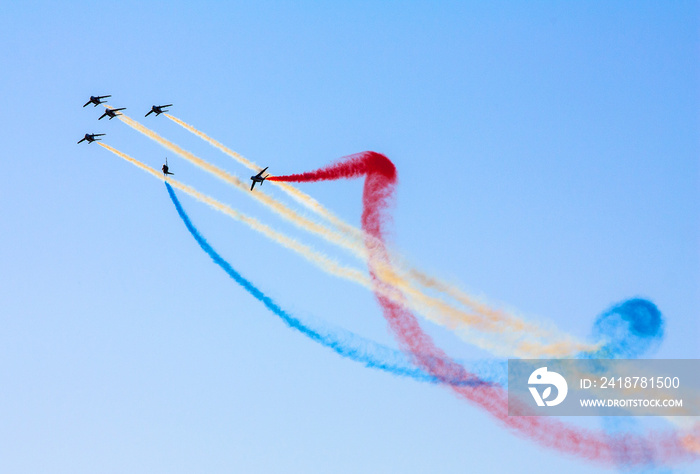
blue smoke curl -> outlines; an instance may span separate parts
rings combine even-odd
[[[597,351],[589,355],[590,358],[637,358],[643,355],[652,353],[658,346],[664,336],[664,320],[662,314],[654,303],[648,300],[640,298],[633,298],[613,306],[598,317],[593,327],[592,338],[596,341],[604,341],[603,346]]]

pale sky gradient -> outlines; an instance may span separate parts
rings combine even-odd
[[[596,467],[540,447],[505,430],[490,417],[441,388],[391,376],[341,358],[287,328],[210,262],[181,224],[164,186],[96,145],[75,144],[86,133],[106,133],[105,142],[157,168],[167,159],[177,178],[349,262],[354,260],[299,232],[264,209],[115,120],[97,120],[102,108],[81,107],[90,95],[112,94],[109,103],[203,158],[247,178],[249,171],[163,117],[143,117],[153,104],[173,103],[172,113],[279,175],[313,169],[344,155],[370,149],[388,155],[400,170],[392,239],[409,261],[490,301],[585,339],[597,315],[613,304],[638,295],[654,301],[666,317],[666,336],[654,358],[699,358],[700,244],[700,139],[699,8],[697,2],[351,2],[124,2],[8,2],[0,7],[0,157],[0,457],[3,471],[29,473],[486,472],[589,473]],[[301,259],[183,195],[182,203],[205,236],[236,268],[292,312],[331,323],[395,346],[371,293],[322,273]],[[349,221],[359,225],[361,182],[307,184],[301,188]],[[439,344],[458,359],[490,357],[440,328],[424,324]],[[600,419],[575,420],[576,424],[601,429]],[[660,420],[642,420],[639,426],[671,427]]]

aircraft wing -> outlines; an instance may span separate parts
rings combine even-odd
[[[152,113],[153,113],[153,110],[151,110],[144,116],[146,117]]]
[[[98,118],[98,120],[102,120],[101,119],[108,115],[106,111],[103,115]]]
[[[164,105],[160,106],[160,108],[164,108],[172,106],[174,104],[166,104],[168,105]]]
[[[111,95],[107,95],[103,96],[98,96],[97,99],[101,99],[111,97]]]
[[[262,174],[266,171],[268,167],[266,167],[257,174],[256,177],[262,177]]]
[[[78,142],[77,143],[79,144],[87,139],[84,138],[82,139]]]
[[[95,134],[92,136],[103,136],[106,134]]]
[[[250,187],[251,191],[252,191],[256,182],[257,181],[253,181],[251,185],[251,189]]]
[[[90,99],[89,101],[84,104],[83,107],[85,107],[91,103]]]

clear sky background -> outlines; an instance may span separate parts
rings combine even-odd
[[[279,175],[317,168],[343,155],[371,149],[389,155],[400,171],[392,240],[410,262],[493,302],[585,340],[597,315],[616,302],[638,295],[654,300],[666,318],[666,336],[654,358],[699,358],[700,248],[699,8],[697,2],[352,2],[119,2],[4,2],[0,8],[0,332],[0,458],[3,472],[123,473],[228,472],[591,472],[596,467],[545,449],[502,428],[489,416],[441,388],[391,376],[343,359],[284,326],[207,259],[180,221],[162,184],[94,144],[75,145],[85,132],[106,133],[105,142],[157,168],[167,155],[177,178],[347,261],[353,260],[289,226],[242,194],[227,187],[117,121],[97,120],[102,108],[81,107],[90,95],[112,94],[109,103],[196,154],[246,178],[250,172],[162,116],[142,118],[152,104],[173,103],[172,113]],[[303,260],[184,195],[182,203],[210,242],[240,271],[291,311],[338,325],[388,344],[394,344],[371,292],[323,274]],[[301,187],[347,220],[359,225],[361,182],[308,184]],[[441,328],[424,324],[440,345],[459,358],[489,358]],[[577,421],[599,429],[599,419]]]

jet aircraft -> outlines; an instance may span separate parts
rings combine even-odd
[[[108,116],[110,120],[115,117],[119,115],[118,111],[125,110],[125,108],[115,108],[111,109],[106,109],[105,113],[97,119],[100,120],[106,116]]]
[[[262,175],[268,168],[269,167],[265,167],[264,169],[260,171],[257,175],[251,177],[252,182],[251,187],[251,191],[252,191],[256,183],[258,183],[258,182],[262,185],[264,181],[269,175],[263,177]]]
[[[146,117],[152,113],[156,113],[156,116],[160,115],[161,113],[168,112],[168,110],[162,110],[164,109],[173,105],[174,104],[169,104],[165,105],[161,105],[159,106],[153,105],[150,111],[145,115]]]
[[[86,133],[82,139],[78,142],[77,143],[79,144],[84,141],[88,141],[88,143],[92,143],[94,141],[100,141],[101,139],[95,137],[99,136],[103,136],[106,134],[90,134]]]
[[[108,102],[100,99],[111,97],[111,95],[106,95],[104,96],[90,96],[90,99],[82,106],[84,107],[90,104],[91,103],[95,105],[93,106],[96,106],[105,102]]]
[[[163,173],[167,178],[167,175],[174,175],[174,173],[169,172],[169,168],[167,162],[167,156],[166,158],[166,165],[165,163],[162,167],[162,171]]]

